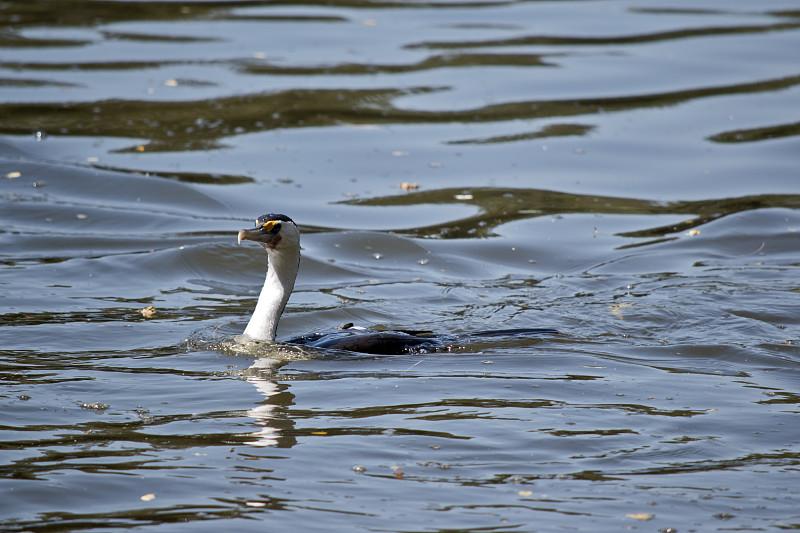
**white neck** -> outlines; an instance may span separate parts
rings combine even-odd
[[[268,250],[268,268],[266,278],[254,312],[244,332],[245,336],[255,340],[266,341],[274,341],[279,320],[293,289],[299,266],[299,253],[282,253],[278,251]]]

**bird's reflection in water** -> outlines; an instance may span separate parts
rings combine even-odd
[[[258,405],[247,410],[246,415],[252,419],[260,429],[238,435],[248,439],[242,443],[255,446],[292,446],[293,438],[285,432],[293,423],[280,416],[280,412],[293,401],[293,395],[287,391],[287,385],[279,385],[276,373],[279,368],[292,361],[308,359],[320,356],[317,352],[304,347],[280,343],[253,341],[237,335],[234,340],[228,344],[228,349],[238,355],[255,355],[256,357],[252,365],[241,372],[241,377],[253,385],[264,398]]]
[[[278,360],[267,358],[257,358],[253,364],[245,371],[243,376],[245,380],[254,385],[258,392],[264,396],[264,402],[246,411],[247,416],[253,419],[260,429],[251,433],[241,434],[245,437],[250,437],[243,443],[255,446],[273,446],[278,444],[281,431],[274,423],[279,405],[270,401],[282,391],[277,383],[271,378],[276,367],[281,364]]]
[[[246,416],[253,420],[259,429],[253,432],[238,433],[235,441],[254,446],[275,446],[288,447],[294,445],[294,436],[290,430],[294,422],[280,414],[295,400],[293,394],[288,391],[287,376],[279,377],[278,372],[281,367],[293,361],[306,360],[321,357],[320,351],[308,347],[277,342],[256,341],[233,333],[235,326],[223,325],[196,331],[185,341],[188,349],[211,351],[239,358],[245,357],[253,361],[248,368],[229,371],[230,376],[236,376],[252,384],[264,398],[245,412]]]
[[[278,342],[270,342],[254,341],[238,334],[232,339],[216,343],[214,348],[219,351],[256,357],[251,366],[238,372],[240,376],[253,385],[264,398],[258,405],[247,410],[246,415],[254,420],[259,427],[258,431],[238,434],[247,440],[242,443],[257,446],[277,446],[286,447],[295,444],[292,428],[294,422],[281,414],[285,408],[293,403],[294,395],[288,391],[289,385],[285,382],[291,378],[285,375],[279,376],[277,371],[285,365],[294,361],[335,357],[339,360],[348,359],[359,359],[381,357],[368,354],[331,350],[323,350],[311,347]]]

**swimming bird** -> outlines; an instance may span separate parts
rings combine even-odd
[[[238,242],[251,241],[261,244],[267,252],[268,266],[265,281],[253,313],[243,333],[246,339],[261,341],[275,341],[278,323],[294,287],[300,261],[300,232],[293,220],[286,215],[272,213],[258,217],[254,228],[242,229],[238,232]],[[305,345],[317,348],[386,355],[439,350],[450,344],[474,337],[491,337],[515,335],[538,335],[559,333],[554,329],[532,328],[481,331],[460,335],[441,336],[429,331],[396,330],[390,331],[372,331],[354,327],[350,324],[343,324],[337,331],[326,333],[313,333],[289,339],[287,343]]]

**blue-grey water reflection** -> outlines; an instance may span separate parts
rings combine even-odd
[[[431,3],[85,2],[9,0],[0,9],[0,362],[3,371],[0,530],[13,531],[155,530],[234,531],[732,531],[796,529],[799,521],[798,454],[800,181],[797,174],[800,12],[794,2],[435,2]],[[301,225],[303,254],[299,278],[278,332],[280,340],[344,323],[458,333],[497,328],[554,327],[559,336],[470,339],[437,353],[382,357],[323,353],[287,345],[237,343],[257,298],[266,265],[263,250],[235,244],[237,231],[265,212],[285,212]]]

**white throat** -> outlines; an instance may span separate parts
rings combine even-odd
[[[287,303],[293,289],[299,266],[299,246],[296,251],[292,250],[268,250],[268,268],[265,281],[253,314],[244,332],[245,336],[253,340],[266,341],[274,341],[280,317]]]

